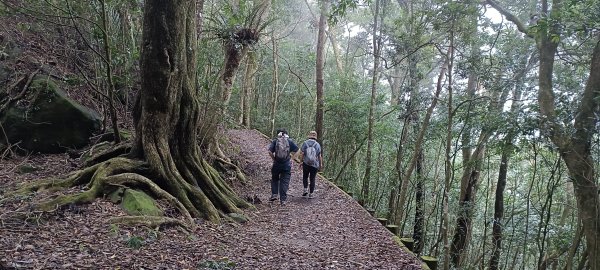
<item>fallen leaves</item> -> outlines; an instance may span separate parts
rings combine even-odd
[[[256,209],[248,210],[246,214],[252,220],[241,225],[207,223],[197,218],[197,228],[191,235],[176,228],[165,228],[159,231],[154,228],[120,226],[108,224],[109,217],[125,215],[118,206],[103,200],[44,216],[39,223],[0,223],[0,267],[23,269],[202,269],[206,267],[218,267],[234,269],[420,269],[420,263],[412,256],[403,252],[393,241],[390,233],[356,203],[326,182],[317,180],[317,199],[301,198],[302,187],[300,171],[293,170],[287,206],[256,204]],[[245,147],[230,147],[227,152],[247,174],[248,183],[233,186],[240,196],[266,201],[270,191],[270,159],[265,150],[269,142],[254,130],[231,130],[227,134],[233,145]],[[31,156],[27,162],[40,169],[33,173],[19,175],[14,172],[0,171],[0,190],[43,177],[61,175],[71,170],[69,162],[64,162],[64,155]],[[0,213],[14,210],[26,201],[0,205]],[[3,164],[2,168],[13,168],[19,161],[14,164]]]

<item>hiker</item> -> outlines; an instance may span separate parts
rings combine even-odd
[[[314,198],[315,182],[317,172],[320,171],[323,166],[322,150],[320,145],[317,141],[317,131],[310,131],[308,134],[308,139],[301,144],[300,160],[303,160],[301,165],[303,174],[303,182],[304,190],[302,195],[303,197]],[[308,183],[308,178],[310,178],[310,190]]]
[[[277,138],[272,141],[269,147],[269,154],[273,160],[273,163],[271,171],[272,175],[271,186],[271,196],[269,200],[272,202],[277,200],[279,194],[280,205],[285,205],[287,198],[287,193],[291,176],[291,158],[290,154],[298,151],[298,147],[289,137],[285,129],[277,129]]]

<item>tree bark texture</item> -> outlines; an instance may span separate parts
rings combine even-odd
[[[417,161],[416,168],[416,172],[417,180],[416,178],[415,203],[415,217],[413,229],[413,235],[412,237],[414,241],[413,252],[418,255],[420,255],[424,247],[424,222],[425,218],[424,211],[424,179],[423,170],[424,156],[423,151],[421,148]]]
[[[495,194],[494,210],[494,214],[492,234],[492,241],[493,245],[492,252],[492,256],[490,260],[490,270],[494,270],[498,269],[499,265],[500,257],[500,253],[502,245],[502,221],[504,213],[504,191],[506,184],[509,155],[508,151],[503,151],[499,170],[498,181]]]
[[[246,68],[244,76],[244,82],[242,87],[242,91],[240,105],[241,112],[240,117],[240,124],[245,127],[250,128],[251,102],[251,96],[253,95],[255,84],[254,76],[256,72],[258,67],[256,61],[256,53],[253,51],[249,51],[246,60]]]
[[[476,186],[479,180],[479,171],[473,169],[467,179],[467,185],[465,186],[464,193],[461,197],[459,204],[459,211],[456,223],[456,227],[451,247],[451,254],[452,264],[457,267],[461,266],[467,248],[471,233],[473,209],[474,207],[474,202],[476,191]]]
[[[138,105],[134,117],[136,131],[132,155],[143,158],[157,177],[156,183],[179,200],[193,217],[202,217],[217,222],[221,214],[240,211],[238,207],[246,205],[227,185],[219,175],[201,156],[196,139],[200,111],[196,81],[196,0],[178,0],[170,1],[150,0],[145,2],[143,26],[143,39],[141,59],[141,88]]]

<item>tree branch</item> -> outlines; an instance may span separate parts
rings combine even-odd
[[[493,0],[485,0],[485,2],[494,8],[508,20],[514,23],[519,31],[531,38],[535,38],[534,35],[529,32],[526,25],[525,25],[514,15],[507,10],[505,9]]]
[[[577,113],[575,120],[574,126],[576,130],[576,138],[580,140],[590,140],[593,134],[595,129],[594,127],[599,119],[598,114],[600,112],[600,108],[598,107],[600,95],[600,36],[593,51],[592,60],[590,66],[590,72]]]

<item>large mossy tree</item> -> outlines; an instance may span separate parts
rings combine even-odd
[[[143,25],[143,40],[141,62],[141,70],[142,90],[140,94],[139,110],[134,118],[136,133],[132,153],[145,160],[163,181],[162,186],[182,202],[193,216],[204,216],[210,219],[218,218],[217,211],[230,212],[237,212],[239,206],[245,205],[222,180],[214,169],[202,158],[197,146],[196,138],[200,112],[196,82],[196,0],[164,1],[146,1]]]
[[[86,190],[78,194],[58,196],[54,199],[37,204],[34,208],[45,211],[49,211],[71,203],[86,203],[111,192],[118,186],[124,186],[140,188],[155,196],[166,200],[179,210],[186,221],[184,224],[193,225],[192,217],[205,218],[216,223],[228,213],[240,212],[240,207],[247,207],[248,203],[240,199],[215,170],[203,157],[197,142],[198,127],[200,123],[200,105],[196,79],[196,49],[197,45],[196,16],[196,0],[177,0],[171,1],[149,0],[145,1],[141,55],[141,89],[134,114],[135,134],[132,146],[117,146],[107,153],[96,159],[98,162],[59,181],[51,180],[38,182],[20,189],[16,193],[30,192],[41,189],[57,189],[77,185],[89,185]],[[156,219],[157,224],[178,222],[169,218]],[[131,217],[130,222],[140,221],[147,222],[148,218],[139,218]]]

